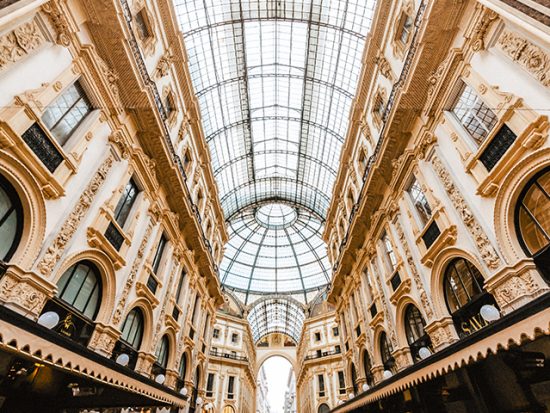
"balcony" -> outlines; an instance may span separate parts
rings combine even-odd
[[[209,354],[210,356],[215,357],[225,358],[228,359],[247,362],[248,358],[243,356],[239,356],[235,354],[215,351],[210,351]]]
[[[304,361],[312,360],[331,356],[339,354],[341,354],[341,352],[337,350],[333,350],[329,351],[318,351],[317,353],[308,355],[304,358]]]

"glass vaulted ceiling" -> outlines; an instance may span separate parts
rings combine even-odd
[[[321,234],[339,164],[340,152],[348,126],[348,117],[360,74],[362,54],[374,11],[375,0],[173,0],[186,45],[192,79],[201,110],[203,127],[209,147],[221,201],[230,230],[230,240],[219,272],[225,288],[230,288],[247,304],[260,295],[290,293],[304,303],[329,281],[330,268]]]

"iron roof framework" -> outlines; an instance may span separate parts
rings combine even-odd
[[[301,305],[293,299],[278,297],[267,297],[256,302],[250,311],[247,318],[251,326],[253,338],[256,344],[262,338],[272,333],[283,333],[293,339],[295,343],[299,342],[300,337],[305,317],[305,313]]]
[[[329,264],[321,234],[339,164],[340,153],[348,126],[348,117],[360,74],[365,41],[372,21],[376,0],[173,0],[184,37],[192,79],[201,110],[202,121],[224,212],[230,228],[230,238],[220,270],[220,277],[225,287],[232,289],[248,303],[251,295],[290,293],[305,303],[311,295],[329,282]],[[266,204],[291,205],[298,219],[283,229],[266,228],[256,217]],[[281,213],[278,207],[272,209],[274,214]]]

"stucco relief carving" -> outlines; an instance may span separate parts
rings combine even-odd
[[[485,38],[487,33],[494,22],[498,18],[498,14],[494,11],[481,6],[485,10],[481,18],[475,26],[471,37],[472,41],[472,49],[477,52],[485,49]]]
[[[512,303],[517,299],[527,294],[535,293],[539,288],[535,281],[529,273],[525,273],[520,276],[511,277],[506,281],[497,287],[494,292],[494,295],[497,301],[503,303]]]
[[[549,53],[520,35],[508,30],[503,30],[497,41],[497,47],[501,50],[511,59],[520,65],[531,74],[546,87],[550,87],[550,57]]]
[[[443,165],[440,159],[434,155],[432,159],[432,163],[436,172],[440,179],[454,207],[464,223],[474,240],[477,248],[486,265],[491,269],[495,269],[502,265],[501,260],[473,213],[453,181],[449,173]]]
[[[62,226],[60,231],[47,250],[44,256],[37,266],[38,269],[42,275],[46,276],[50,275],[55,265],[59,260],[67,244],[77,230],[82,219],[87,212],[93,200],[99,189],[105,180],[107,175],[113,164],[113,157],[111,153],[108,158],[105,159],[80,197],[75,207]]]
[[[167,75],[174,59],[174,57],[172,54],[170,50],[167,50],[160,58],[157,64],[156,70],[156,74],[157,78],[161,78]]]
[[[377,63],[381,74],[393,83],[395,79],[391,66],[386,58],[382,55],[380,55],[377,59]]]
[[[44,305],[47,299],[47,295],[28,284],[15,279],[7,275],[2,278],[0,286],[0,300],[6,302],[12,303],[31,312],[34,310],[40,310]]]
[[[135,259],[127,278],[122,292],[112,317],[112,321],[113,325],[119,325],[131,289],[134,284],[136,277],[138,271],[141,267],[145,249],[153,228],[154,224],[150,221],[138,250],[136,259]]]
[[[165,324],[164,319],[165,321],[166,309],[171,294],[171,290],[172,282],[178,266],[175,262],[172,262],[172,267],[167,285],[166,293],[164,297],[159,317],[159,321],[156,323],[154,337],[152,343],[152,348],[156,348],[158,341],[160,338],[160,333]]]
[[[0,70],[18,61],[40,47],[46,40],[38,25],[36,20],[32,20],[21,25],[0,37]]]
[[[433,309],[430,301],[424,287],[410,249],[407,242],[399,217],[395,221],[395,227],[404,250],[407,262],[411,271],[412,277],[415,283],[415,285],[420,294],[421,303],[428,319],[431,319],[433,316]]]
[[[453,340],[452,333],[451,335],[446,326],[441,326],[430,332],[430,338],[435,349],[445,344],[449,343]]]
[[[67,13],[64,12],[56,1],[52,0],[42,6],[42,10],[48,15],[51,22],[57,34],[56,41],[57,44],[67,47],[70,45],[70,27],[66,17]]]
[[[112,336],[112,335],[105,331],[98,331],[97,328],[94,332],[90,342],[89,347],[94,349],[102,353],[110,355],[112,352],[116,343],[116,338]]]

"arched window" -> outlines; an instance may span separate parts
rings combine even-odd
[[[122,330],[121,339],[135,350],[139,350],[141,343],[143,335],[143,324],[144,326],[142,310],[135,308],[130,311],[123,324]]]
[[[320,405],[318,409],[318,413],[326,413],[330,412],[330,409],[328,405],[324,403]]]
[[[444,293],[447,306],[453,318],[454,323],[458,333],[462,337],[471,333],[487,325],[486,321],[480,316],[479,311],[484,304],[496,305],[493,297],[483,289],[483,277],[477,268],[470,262],[463,258],[456,258],[448,264],[445,272],[444,281]]]
[[[368,385],[371,386],[374,384],[374,378],[373,374],[371,370],[372,369],[372,365],[370,357],[366,349],[363,352],[363,366],[364,372],[366,379]]]
[[[168,338],[165,334],[161,340],[157,348],[156,354],[156,364],[163,369],[166,369],[167,365],[169,349],[169,342]]]
[[[424,329],[425,322],[420,312],[416,306],[410,304],[406,307],[405,314],[405,330],[407,339],[411,352],[412,357],[415,362],[420,360],[419,353],[419,349],[423,347],[431,348],[431,341]]]
[[[92,263],[88,261],[81,261],[68,269],[62,276],[57,284],[58,292],[57,297],[89,319],[94,319],[99,309],[101,298],[101,280],[99,272],[96,266]]]
[[[351,377],[354,394],[357,395],[358,393],[357,376],[357,372],[354,363],[351,363]]]
[[[0,175],[0,261],[8,261],[13,255],[19,244],[21,237],[23,225],[23,212],[20,200],[17,195],[16,191],[10,183]]]
[[[393,349],[387,338],[386,332],[382,332],[380,336],[380,348],[382,363],[385,370],[394,371],[395,361],[391,353],[392,353]]]
[[[223,412],[224,413],[235,413],[235,411],[233,407],[229,405],[228,405],[224,407]]]
[[[177,380],[177,383],[176,388],[178,391],[182,389],[185,385],[185,380],[187,372],[188,364],[187,355],[188,354],[184,353],[183,354],[180,361],[179,370],[179,376]]]
[[[521,245],[524,249],[527,255],[532,256],[538,269],[548,282],[550,279],[550,167],[534,176],[521,193],[517,204],[515,222]]]

